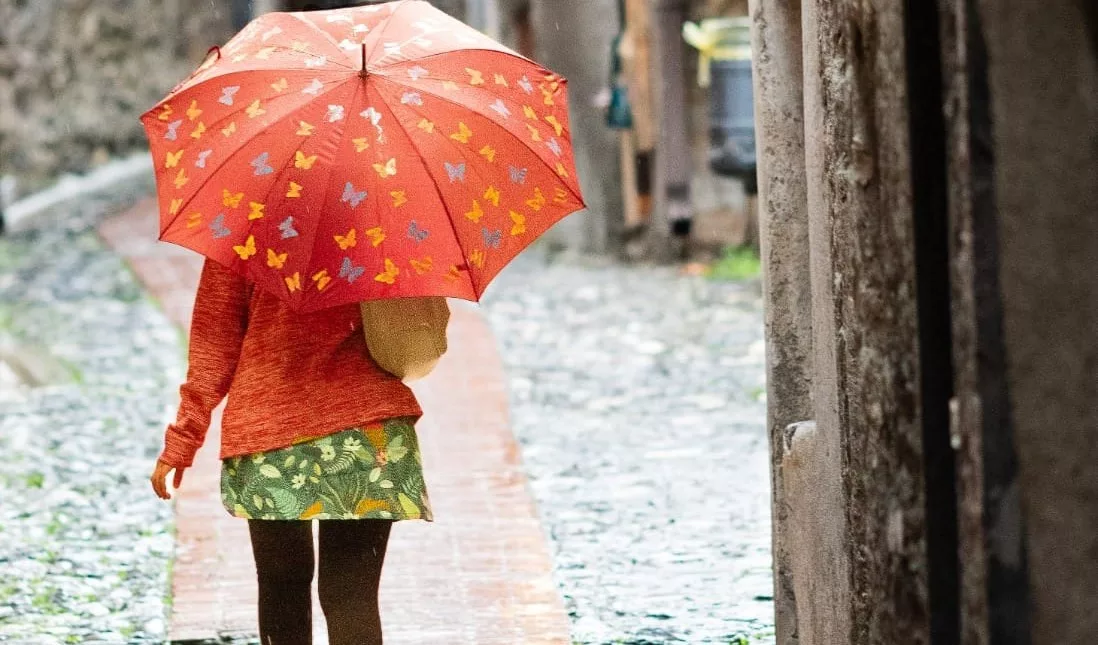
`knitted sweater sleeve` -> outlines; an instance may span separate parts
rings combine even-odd
[[[168,427],[160,460],[178,469],[191,466],[195,455],[204,442],[210,424],[212,412],[226,396],[235,374],[247,325],[250,291],[246,279],[211,260],[206,260],[201,275],[193,311],[189,347],[189,363],[186,381],[180,388],[181,401],[176,421]]]

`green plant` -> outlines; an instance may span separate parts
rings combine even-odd
[[[707,275],[712,279],[719,280],[734,281],[750,279],[757,277],[761,274],[761,261],[755,249],[751,247],[730,247],[725,250],[721,258],[711,265]]]
[[[25,480],[26,486],[29,488],[41,489],[44,484],[45,475],[37,470],[26,475]]]

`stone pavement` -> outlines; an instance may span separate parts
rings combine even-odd
[[[163,643],[166,629],[165,598],[174,543],[171,507],[149,494],[148,467],[160,448],[165,406],[184,370],[179,335],[116,255],[105,250],[92,229],[99,217],[147,190],[147,186],[111,185],[111,196],[91,196],[35,219],[35,230],[0,238],[0,362],[16,363],[22,377],[0,383],[0,521],[0,642],[23,645]]]
[[[500,344],[511,384],[513,421],[542,520],[551,534],[555,569],[573,624],[572,636],[575,644],[764,644],[773,642],[772,579],[770,569],[769,459],[765,422],[765,380],[762,305],[758,282],[721,282],[681,274],[677,270],[532,254],[521,256],[489,288],[483,305]]]
[[[435,373],[415,388],[426,412],[420,427],[427,481],[437,519],[435,523],[400,523],[395,527],[382,584],[382,612],[389,644],[553,645],[570,643],[568,620],[553,580],[545,537],[532,502],[508,416],[506,384],[494,340],[484,320],[475,310],[456,302],[451,327],[451,349]],[[221,508],[218,496],[217,428],[213,429],[193,468],[188,471],[176,501],[177,543],[170,636],[175,641],[198,641],[254,634],[255,612],[254,572],[244,521],[229,517]],[[152,243],[156,238],[156,206],[148,201],[101,225],[101,234],[129,263],[175,322],[187,325],[199,265],[191,253]],[[317,606],[315,613],[321,628],[322,615]]]

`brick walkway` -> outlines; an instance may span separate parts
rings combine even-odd
[[[544,534],[529,496],[517,446],[508,422],[506,386],[494,339],[477,309],[455,303],[450,330],[450,351],[433,375],[414,387],[426,412],[419,427],[427,481],[437,521],[398,523],[392,537],[382,585],[382,614],[386,627],[386,642],[395,645],[473,644],[478,645],[553,645],[570,643],[567,618],[553,579]],[[245,522],[228,516],[220,505],[218,490],[217,423],[176,497],[177,553],[173,583],[172,642],[191,642],[255,634],[255,577]],[[190,251],[155,242],[157,230],[156,204],[148,201],[102,224],[100,233],[131,265],[174,322],[187,328],[201,260]],[[321,611],[315,606],[317,643],[326,644]]]

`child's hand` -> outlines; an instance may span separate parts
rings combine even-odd
[[[173,470],[173,467],[163,462],[158,460],[153,473],[150,478],[154,490],[157,496],[167,501],[171,496],[166,487],[166,482],[168,473]],[[180,489],[185,468],[176,468],[173,484],[173,488]]]

